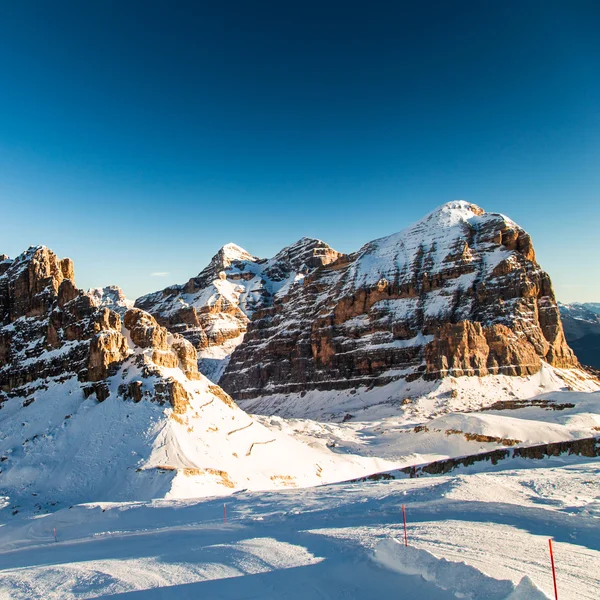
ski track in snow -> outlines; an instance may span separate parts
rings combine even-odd
[[[13,519],[0,527],[0,599],[115,598],[123,599],[204,598],[234,599],[242,598],[339,599],[346,598],[452,598],[493,599],[530,600],[553,597],[547,538],[554,538],[560,600],[597,599],[600,588],[600,488],[598,482],[600,463],[595,459],[571,458],[532,462],[535,466],[496,472],[355,484],[341,484],[294,491],[238,493],[226,499],[228,522],[223,524],[223,498],[196,500],[157,500],[149,502],[85,504],[40,517]],[[389,540],[403,537],[401,505],[407,506],[410,555],[400,555],[402,565],[390,565],[390,549],[402,554],[403,546],[389,547]],[[459,590],[466,573],[476,582],[467,594]],[[381,548],[387,548],[387,558],[381,559]],[[58,543],[53,542],[53,528],[57,530]]]

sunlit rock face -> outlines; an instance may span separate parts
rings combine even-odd
[[[198,379],[196,350],[184,339],[170,333],[156,322],[152,316],[140,310],[128,310],[122,319],[119,313],[111,310],[98,301],[98,295],[77,289],[75,285],[73,264],[70,259],[60,259],[48,248],[40,246],[30,248],[15,259],[3,258],[0,279],[0,402],[12,397],[34,398],[36,391],[48,389],[49,385],[62,382],[74,377],[83,385],[87,382],[98,383],[112,376],[133,352],[135,347],[150,349],[148,364],[181,369],[189,379]],[[101,385],[86,389],[102,389]]]
[[[404,231],[369,243],[353,255],[328,255],[328,259],[290,282],[268,303],[259,303],[253,311],[242,342],[233,353],[220,383],[235,399],[248,399],[271,394],[301,392],[311,389],[347,389],[362,385],[381,385],[401,377],[434,379],[448,376],[501,374],[527,376],[540,370],[543,361],[560,368],[575,368],[579,364],[566,342],[550,278],[537,263],[530,236],[510,219],[461,200],[444,205]]]
[[[271,259],[258,259],[235,244],[226,244],[213,258],[207,267],[185,284],[173,286],[137,299],[134,305],[152,314],[160,324],[168,328],[171,332],[183,335],[198,351],[200,371],[217,382],[234,350],[242,341],[254,312],[272,305],[283,296],[294,282],[321,267],[337,260],[340,254],[319,240],[303,238],[294,244],[285,248]]]

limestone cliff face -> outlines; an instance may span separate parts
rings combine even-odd
[[[241,343],[251,317],[258,310],[272,304],[279,295],[284,294],[294,280],[338,259],[340,254],[319,240],[303,238],[294,244],[285,248],[271,259],[258,259],[235,244],[227,244],[215,255],[206,268],[184,285],[173,286],[137,299],[134,305],[152,314],[160,324],[168,328],[170,332],[182,334],[198,351],[200,369],[208,376],[217,382],[231,352]]]
[[[2,257],[0,273],[0,405],[9,398],[22,397],[25,403],[35,398],[36,391],[47,389],[51,385],[75,378],[80,382],[84,396],[95,393],[100,401],[109,396],[108,387],[105,383],[126,360],[132,360],[145,376],[157,377],[156,367],[165,366],[181,369],[188,379],[198,379],[196,351],[189,342],[158,325],[152,316],[134,308],[124,314],[124,324],[119,313],[98,305],[97,298],[75,287],[73,265],[70,259],[58,259],[52,251],[41,246],[31,248],[13,260]]]
[[[505,325],[495,324],[489,327],[483,327],[480,323],[469,321],[462,321],[458,323],[448,323],[440,327],[432,342],[425,346],[425,356],[427,367],[427,375],[431,377],[456,376],[481,376],[501,374],[516,376],[532,375],[541,369],[541,359],[531,343],[521,338]]]
[[[401,377],[405,378],[495,374],[528,375],[539,371],[543,361],[560,368],[578,367],[577,360],[566,343],[550,278],[537,263],[529,234],[509,219],[460,200],[444,205],[407,230],[369,243],[358,252],[323,264],[292,284],[270,304],[255,311],[242,344],[236,347],[220,384],[238,400],[269,394],[299,392],[309,389],[344,389],[362,385],[380,385]]]
[[[90,297],[75,288],[73,266],[71,259],[60,260],[46,247],[32,247],[13,261],[5,260],[6,267],[0,278],[0,394],[18,395],[22,392],[33,393],[36,381],[41,387],[48,378],[60,379],[74,373],[80,375],[82,380],[95,380],[106,375],[111,363],[124,359],[126,343],[121,333],[120,316],[107,310],[97,310]]]

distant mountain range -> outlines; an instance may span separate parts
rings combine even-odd
[[[567,341],[582,364],[591,366],[596,369],[600,369],[600,303],[573,303],[571,304],[559,304],[560,312]]]

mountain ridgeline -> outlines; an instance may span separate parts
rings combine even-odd
[[[232,243],[222,248],[205,269],[187,282],[137,299],[134,308],[117,287],[82,291],[75,286],[74,265],[43,246],[32,247],[13,259],[0,255],[0,483],[17,507],[39,495],[49,504],[163,497],[189,497],[250,489],[314,485],[366,474],[385,467],[380,459],[337,453],[300,442],[272,423],[248,416],[240,407],[267,414],[322,415],[327,419],[346,419],[346,408],[365,409],[366,397],[392,411],[410,410],[410,394],[419,394],[432,416],[462,407],[475,410],[522,394],[524,398],[565,387],[592,392],[600,383],[582,370],[566,340],[550,279],[537,263],[529,235],[508,218],[460,201],[446,204],[403,232],[371,242],[354,254],[341,254],[319,240],[304,238],[268,259],[257,258]],[[454,387],[459,380],[476,389],[475,396]],[[506,377],[524,384],[512,387]]]
[[[510,219],[460,200],[442,206],[405,231],[368,243],[356,253],[344,256],[318,240],[304,238],[269,260],[258,259],[233,244],[224,247],[205,270],[183,286],[175,286],[138,299],[135,305],[153,314],[160,323],[190,340],[202,354],[220,363],[209,375],[217,375],[220,385],[238,401],[276,394],[301,394],[309,390],[347,390],[362,386],[380,386],[396,380],[433,380],[447,377],[500,375],[529,376],[540,371],[543,363],[559,369],[579,369],[579,362],[567,344],[550,278],[538,265],[530,235]]]

